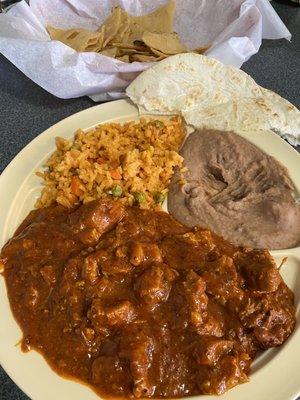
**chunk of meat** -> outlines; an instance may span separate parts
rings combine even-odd
[[[127,256],[128,252],[128,246],[118,246],[116,249],[115,254],[117,258],[125,258]]]
[[[70,291],[71,291],[74,284],[74,282],[76,282],[80,275],[79,270],[80,272],[80,267],[79,267],[82,262],[82,260],[79,256],[74,258],[70,258],[67,262],[63,269],[62,279],[61,284],[61,291],[63,295],[68,295]]]
[[[197,325],[197,333],[201,335],[210,335],[218,337],[222,337],[224,333],[224,329],[222,325],[222,321],[221,321],[210,315],[207,315],[207,313],[204,313],[203,318],[203,324],[201,325]]]
[[[247,289],[255,291],[261,293],[268,293],[276,291],[279,285],[282,281],[281,277],[274,261],[270,254],[267,250],[261,251],[256,250],[246,251],[247,252],[239,253],[236,257],[236,262],[240,271],[244,278]]]
[[[123,300],[119,301],[112,305],[104,305],[101,299],[93,299],[89,313],[89,317],[95,330],[100,333],[106,333],[108,328],[116,326],[121,326],[127,324],[133,320],[136,316],[136,312],[134,307],[132,303],[127,300]]]
[[[101,236],[99,231],[95,228],[86,228],[79,232],[78,231],[78,236],[80,241],[86,245],[90,245],[91,246],[97,243],[100,237]]]
[[[224,305],[230,300],[235,299],[241,301],[243,297],[243,292],[241,288],[242,282],[237,272],[232,258],[228,256],[223,254],[221,257],[213,261],[207,262],[201,275],[206,284],[206,289],[207,293],[211,295],[223,305]]]
[[[197,343],[195,351],[195,357],[198,364],[203,365],[216,365],[221,357],[225,354],[229,354],[233,350],[234,346],[234,342],[229,340],[219,339],[213,338],[215,337],[202,337]]]
[[[189,232],[183,235],[183,237],[188,239],[194,244],[198,247],[201,247],[202,251],[206,253],[210,252],[216,247],[212,232],[208,230],[205,230],[197,227],[195,228],[194,228],[193,232]]]
[[[136,241],[141,236],[153,239],[157,237],[156,226],[156,219],[153,215],[152,219],[147,218],[147,211],[141,209],[135,208],[134,211],[128,209],[128,218],[124,219],[117,227],[116,232],[118,238],[123,238],[125,234],[129,240],[135,239]]]
[[[183,234],[190,231],[191,229],[184,226],[179,223],[167,213],[163,212],[158,212],[152,213],[151,218],[150,218],[147,210],[133,208],[128,210],[128,217],[118,225],[117,230],[116,228],[117,237],[124,237],[125,234],[129,239],[142,237],[157,241],[161,240],[165,237],[170,235]]]
[[[125,300],[123,301],[119,301],[116,305],[108,307],[106,310],[106,316],[108,323],[110,326],[121,325],[126,324],[130,322],[135,318],[136,314],[134,306],[129,301]]]
[[[252,359],[254,358],[259,348],[258,342],[254,339],[252,333],[244,329],[243,325],[239,322],[235,320],[227,327],[226,336],[227,340],[233,340],[243,352],[247,353],[250,357]]]
[[[121,274],[126,274],[130,272],[133,267],[128,260],[124,257],[118,257],[115,253],[106,251],[102,249],[99,249],[87,256],[85,260],[82,267],[82,275],[86,280],[89,284],[93,285],[97,283],[103,272],[104,276],[113,276]]]
[[[189,271],[183,284],[184,294],[186,298],[188,308],[190,316],[190,322],[196,329],[201,327],[203,323],[203,314],[207,307],[208,302],[208,298],[205,292],[206,288],[205,282],[195,271]]]
[[[126,218],[122,220],[118,224],[116,228],[116,236],[118,240],[122,241],[122,238],[126,235],[127,238],[130,239],[134,238],[135,236],[139,235],[140,231],[140,226],[133,221],[129,218]]]
[[[164,238],[160,244],[160,247],[163,258],[173,268],[177,270],[197,270],[202,268],[205,260],[206,250],[201,249],[201,246],[197,246],[194,241],[190,239],[190,236],[185,236],[187,237],[177,235],[179,236],[168,236]]]
[[[294,324],[291,324],[291,317],[281,308],[273,309],[268,312],[265,317],[262,326],[254,328],[254,334],[259,343],[262,348],[268,348],[278,346],[282,344],[287,338],[294,328]]]
[[[216,302],[211,298],[203,315],[203,321],[202,325],[197,325],[197,333],[200,335],[209,336],[222,337],[225,332],[226,320],[224,316],[224,309]]]
[[[152,366],[155,340],[150,336],[149,328],[140,326],[130,326],[125,330],[123,332],[120,343],[119,353],[119,357],[129,360],[130,370],[134,382],[133,395],[138,398],[143,397],[149,397],[154,395],[155,391],[155,386],[151,383],[149,375],[149,370]]]
[[[125,213],[123,205],[119,202],[105,201],[91,201],[81,206],[69,216],[69,222],[73,232],[78,235],[80,240],[85,244],[91,245],[99,240],[102,234],[114,228],[115,225],[124,217]]]
[[[287,304],[291,304],[293,301],[293,294],[283,282],[279,287],[280,289],[273,293],[267,295],[262,298],[259,297],[255,298],[248,297],[244,302],[243,306],[239,314],[240,319],[244,327],[253,331],[253,333],[261,348],[265,349],[268,348],[281,345],[291,333],[295,327],[294,308],[284,306]]]
[[[84,260],[82,267],[82,276],[86,281],[88,284],[93,285],[96,283],[99,278],[98,262],[94,255],[87,256]]]
[[[158,263],[162,262],[162,256],[158,246],[154,243],[144,243],[134,242],[131,248],[130,261],[134,266],[138,266],[141,264],[155,262],[153,263]]]
[[[89,287],[88,290],[88,295],[90,299],[98,299],[100,298],[109,296],[110,293],[114,290],[114,286],[112,285],[110,280],[109,277],[103,276],[96,282],[96,284]]]
[[[141,275],[137,277],[134,286],[135,291],[137,292],[142,300],[152,308],[153,308],[161,302],[167,300],[170,292],[172,283],[176,277],[177,273],[164,264],[149,266]]]
[[[202,368],[198,370],[198,382],[199,388],[203,394],[221,394],[240,383],[248,381],[247,375],[251,361],[248,355],[243,353],[235,356],[231,355],[226,355],[220,358],[217,364],[212,366],[201,366]]]
[[[167,236],[180,235],[182,235],[190,231],[191,231],[191,229],[185,226],[180,223],[169,214],[168,214],[164,212],[156,212],[153,219],[155,220],[156,230],[156,231],[159,236],[159,240]]]
[[[108,260],[101,265],[102,272],[109,276],[126,275],[132,271],[133,267],[130,262],[125,259],[121,258],[113,257],[109,260]]]
[[[101,384],[102,386],[106,387],[109,393],[112,391],[116,394],[121,395],[128,394],[131,385],[131,381],[130,377],[127,373],[126,368],[121,361],[118,356],[100,356],[93,361],[92,368],[92,381],[97,384]]]

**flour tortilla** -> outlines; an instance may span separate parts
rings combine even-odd
[[[138,76],[128,87],[126,93],[134,103],[138,105],[141,113],[162,114],[179,114],[183,116],[188,124],[198,128],[218,129],[228,131],[234,130],[244,132],[271,130],[281,135],[294,145],[300,144],[300,111],[290,103],[276,94],[260,86],[246,73],[234,67],[228,66],[208,57],[191,53],[172,56],[156,64]]]

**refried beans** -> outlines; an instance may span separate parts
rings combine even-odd
[[[177,220],[188,226],[199,226],[208,228],[237,245],[274,249],[292,248],[300,243],[300,207],[296,204],[295,197],[296,190],[285,167],[278,162],[275,158],[265,153],[253,144],[235,133],[210,130],[193,132],[187,139],[180,153],[184,158],[184,165],[188,168],[186,172],[176,172],[172,179],[168,199],[168,210]]]

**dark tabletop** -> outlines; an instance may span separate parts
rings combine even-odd
[[[0,173],[18,152],[35,137],[49,127],[64,118],[79,111],[95,105],[90,99],[86,97],[77,99],[67,100],[58,99],[42,89],[26,77],[15,67],[0,54]],[[252,57],[248,62],[243,65],[242,69],[251,75],[259,84],[280,94],[300,108],[300,8],[272,2],[274,7],[293,35],[291,44],[287,40],[264,41],[258,54]],[[0,366],[0,400],[30,400],[8,377]],[[68,400],[57,397],[57,400]],[[293,372],[299,374],[299,370]]]

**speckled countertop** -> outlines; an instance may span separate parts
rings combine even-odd
[[[37,135],[60,120],[79,111],[95,105],[90,99],[86,97],[77,99],[67,100],[58,99],[42,89],[26,77],[0,54],[0,173],[18,152]],[[274,7],[293,35],[291,44],[287,40],[264,41],[258,54],[254,56],[241,68],[251,75],[259,84],[280,94],[300,108],[300,8],[272,2]],[[30,400],[27,396],[18,388],[0,366],[0,400]],[[70,400],[68,399],[60,399],[59,394],[55,400]],[[293,372],[299,374],[299,370]]]

